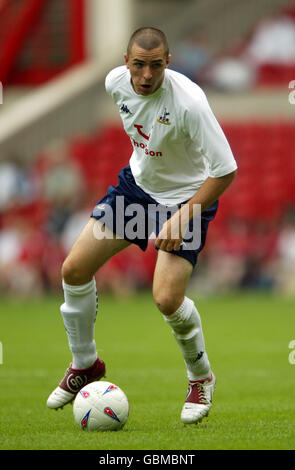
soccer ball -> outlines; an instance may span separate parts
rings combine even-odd
[[[129,405],[128,400],[124,392],[116,385],[110,382],[104,381],[93,382],[83,387],[77,395],[74,402],[73,409],[74,417],[77,424],[83,429],[94,431],[113,431],[121,429],[125,425],[129,415]]]

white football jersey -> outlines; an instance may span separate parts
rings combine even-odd
[[[131,140],[133,147],[133,152],[129,162],[136,184],[140,187],[158,202],[165,205],[174,205],[189,200],[196,192],[208,176],[213,177],[221,177],[235,170],[237,165],[227,140],[210,107],[204,93],[200,87],[182,74],[169,69],[165,69],[165,77],[160,88],[150,95],[146,96],[137,94],[132,87],[130,73],[126,66],[118,66],[107,75],[105,84],[107,91],[118,106],[125,130]]]

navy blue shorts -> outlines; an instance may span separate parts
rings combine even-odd
[[[157,236],[161,228],[163,213],[166,220],[171,217],[172,213],[168,207],[160,204],[151,197],[136,184],[129,165],[119,172],[117,186],[109,186],[106,195],[99,200],[93,210],[91,216],[103,223],[117,236],[137,245],[145,252],[152,233]],[[204,211],[198,218],[198,223],[196,223],[196,219],[192,219],[189,225],[190,237],[184,238],[184,242],[178,251],[171,251],[169,252],[188,260],[194,266],[196,265],[198,256],[205,244],[209,222],[214,219],[218,206],[218,200],[214,204]],[[174,207],[176,211],[181,206],[180,204]],[[198,232],[198,236],[194,235],[197,226]]]

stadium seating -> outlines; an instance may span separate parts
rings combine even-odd
[[[295,160],[295,154],[292,142],[294,138],[295,125],[288,123],[261,123],[251,122],[242,124],[226,123],[223,127],[235,155],[239,168],[236,180],[222,198],[221,211],[229,215],[234,211],[241,217],[250,221],[260,219],[278,218],[282,216],[286,207],[295,203],[295,178],[294,174]]]
[[[231,146],[239,167],[235,180],[221,198],[218,213],[209,230],[208,239],[203,256],[221,246],[228,252],[250,259],[257,256],[257,251],[261,259],[270,258],[275,253],[276,235],[279,231],[280,223],[288,209],[295,206],[295,151],[293,143],[295,132],[295,124],[287,122],[270,123],[250,121],[241,123],[231,122],[223,122],[222,126]],[[70,158],[79,169],[84,180],[86,190],[83,205],[87,200],[87,208],[89,212],[97,200],[104,195],[109,185],[116,184],[119,170],[128,163],[132,148],[131,143],[121,126],[112,124],[99,129],[92,135],[77,136],[71,139],[68,147]],[[9,220],[24,220],[25,227],[31,227],[19,262],[33,263],[34,267],[38,266],[35,260],[41,259],[42,277],[53,279],[54,285],[59,285],[60,267],[65,254],[58,233],[51,233],[47,229],[55,213],[61,209],[56,207],[41,194],[31,201],[9,209],[8,214],[0,214],[0,223],[2,227],[9,225]],[[122,278],[122,286],[127,278],[138,287],[148,285],[152,282],[153,270],[156,258],[156,251],[150,242],[148,250],[143,256],[135,246],[129,248],[127,253],[121,252],[111,261],[99,280]],[[32,170],[37,178],[45,174],[50,168],[50,161],[43,155],[37,157]],[[73,211],[80,210],[76,206]]]

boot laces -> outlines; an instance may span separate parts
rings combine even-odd
[[[196,382],[197,383],[190,383],[188,393],[188,398],[192,393],[193,395],[194,401],[195,403],[207,405],[210,404],[209,394],[207,389],[204,385],[204,384]]]

